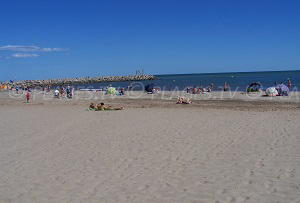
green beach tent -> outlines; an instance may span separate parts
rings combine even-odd
[[[107,87],[106,94],[116,94],[117,90],[116,92],[116,88],[113,87],[109,87],[108,89]]]

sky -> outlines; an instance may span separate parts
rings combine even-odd
[[[167,74],[259,71],[292,70],[300,70],[300,0],[294,0],[148,0],[91,0],[87,1],[79,0],[2,0],[0,8],[0,81],[31,79],[66,78],[75,77],[121,75],[134,75],[136,69],[144,69],[146,74]]]

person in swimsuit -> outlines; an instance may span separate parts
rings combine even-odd
[[[104,106],[104,105],[103,101],[101,104],[100,102],[100,106],[98,103],[97,108],[98,111],[113,110],[124,110],[124,107],[121,107],[113,108],[110,106]]]

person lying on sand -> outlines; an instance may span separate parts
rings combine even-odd
[[[104,106],[104,105],[103,101],[100,105],[98,103],[97,107],[97,111],[113,110],[124,110],[124,107],[120,107],[114,108],[110,106]]]
[[[186,101],[184,97],[179,97],[177,101],[177,104],[190,104],[193,102],[188,98],[187,97]]]
[[[88,109],[85,109],[88,111],[93,110],[97,110],[97,109],[94,103],[92,103],[90,104]]]
[[[191,104],[193,102],[188,98],[181,103],[183,104]]]
[[[177,101],[177,104],[182,104],[184,100],[184,97],[179,97]]]

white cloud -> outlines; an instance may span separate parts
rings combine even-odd
[[[2,46],[1,45],[0,50],[5,51],[10,51],[27,52],[53,52],[62,51],[66,51],[69,49],[59,48],[43,48],[36,46],[28,46],[12,45],[5,45],[7,46]]]
[[[12,54],[12,57],[15,58],[35,58],[39,56],[38,54],[28,54],[18,53],[16,54]]]

